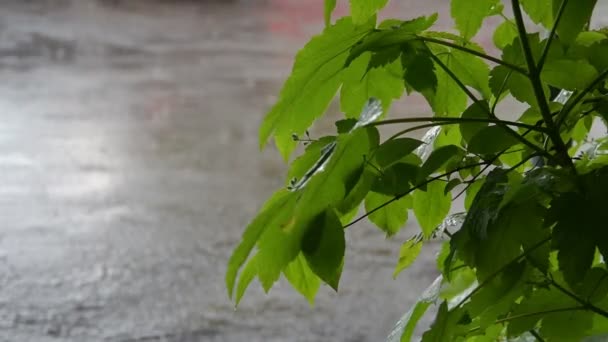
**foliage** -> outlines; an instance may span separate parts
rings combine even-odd
[[[288,186],[271,197],[246,229],[229,262],[226,280],[229,296],[239,302],[248,285],[257,277],[267,292],[282,275],[312,303],[321,282],[337,290],[346,252],[344,229],[367,217],[388,237],[395,236],[411,216],[417,219],[422,232],[406,240],[398,254],[394,276],[412,264],[427,242],[440,238],[444,242],[436,264],[442,274],[397,326],[390,339],[410,341],[418,321],[431,305],[436,305],[435,323],[422,335],[422,341],[487,341],[504,340],[575,341],[608,333],[608,210],[608,138],[589,136],[593,122],[608,120],[608,36],[605,30],[591,31],[588,25],[597,0],[510,0],[513,16],[508,17],[500,0],[452,0],[451,14],[458,34],[432,31],[437,14],[405,21],[393,19],[376,23],[376,14],[388,0],[350,0],[351,16],[330,22],[336,0],[325,0],[326,28],[300,51],[276,105],[270,111],[259,129],[262,147],[272,137],[286,161],[302,141],[307,148],[289,164]],[[337,93],[345,118],[336,123],[337,134],[312,140],[299,138],[324,112]],[[428,101],[433,117],[385,118],[392,101],[407,93],[419,93]],[[492,57],[472,40],[490,15],[502,18],[492,38],[502,57]],[[515,99],[528,107],[521,113],[499,113],[497,104],[506,99]],[[466,213],[449,215],[452,200],[464,193]],[[378,127],[382,125],[406,126],[399,133],[381,140]],[[404,136],[409,132],[431,128],[422,140]],[[524,25],[526,15],[543,30],[533,33]],[[352,220],[361,206],[367,213]]]

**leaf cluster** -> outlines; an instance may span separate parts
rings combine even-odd
[[[444,245],[436,260],[441,275],[399,323],[389,340],[410,341],[418,321],[433,304],[438,308],[434,322],[421,341],[490,341],[532,338],[541,341],[575,341],[608,333],[608,177],[607,137],[591,135],[591,126],[608,122],[608,37],[605,31],[592,31],[589,24],[597,0],[510,0],[511,12],[498,0],[451,0],[451,13],[457,33],[432,31],[438,14],[413,19],[376,21],[376,14],[388,0],[350,0],[351,14],[332,23],[331,13],[337,1],[325,0],[326,28],[300,51],[279,98],[260,126],[260,146],[272,138],[285,160],[290,162],[286,187],[273,194],[249,225],[228,263],[226,282],[229,296],[239,302],[248,286],[256,277],[267,292],[282,275],[312,304],[322,282],[338,291],[344,262],[346,229],[367,218],[388,238],[396,238],[408,220],[415,218],[421,231],[405,240],[399,252],[394,277],[412,264],[427,242],[440,239]],[[345,118],[336,123],[336,134],[307,140],[303,154],[292,156],[301,138],[337,96]],[[390,117],[391,102],[413,92],[424,96],[433,115],[421,117]],[[491,56],[474,39],[487,17],[500,18],[492,39],[501,56]],[[498,103],[507,100],[521,102],[526,108],[519,113],[500,113]],[[450,214],[453,200],[464,194],[466,212]],[[403,129],[390,137],[381,137],[379,126],[396,125]],[[421,140],[408,137],[408,132],[429,129]],[[524,22],[533,21],[542,32],[532,32]],[[362,207],[366,214],[355,217]]]

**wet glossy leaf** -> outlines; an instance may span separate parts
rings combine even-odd
[[[379,167],[384,169],[399,161],[411,153],[423,143],[417,139],[407,138],[398,138],[396,139],[390,140],[380,145],[375,153],[375,157]]]
[[[486,178],[484,183],[476,194],[468,211],[468,214],[461,230],[469,233],[473,237],[484,240],[487,238],[488,226],[498,217],[500,204],[506,191],[506,185],[507,179],[503,170],[498,169],[494,169]]]
[[[576,61],[572,60],[555,60],[546,62],[541,74],[543,80],[552,86],[569,90],[583,89],[591,83],[597,76],[597,72],[595,68],[584,61],[580,60]]]
[[[308,300],[311,305],[314,303],[315,296],[320,286],[320,282],[319,278],[311,269],[308,264],[304,255],[300,253],[292,262],[287,265],[283,272],[286,278],[293,287]]]
[[[310,227],[303,237],[302,242],[302,251],[312,271],[327,284],[337,291],[343,263],[345,248],[344,230],[340,221],[333,209],[329,209],[313,221]]]
[[[576,1],[568,2],[563,15],[558,26],[557,32],[561,40],[568,43],[574,41],[577,36],[584,28],[590,19],[597,0],[578,0]],[[556,16],[558,10],[563,0],[553,0],[553,15]]]
[[[292,73],[285,83],[282,90],[278,101],[266,116],[260,127],[259,138],[262,147],[271,135],[274,135],[277,146],[285,159],[289,156],[295,147],[295,143],[292,139],[292,134],[302,135],[315,119],[323,113],[341,84],[341,73],[348,54],[348,49],[361,39],[372,29],[372,24],[355,27],[348,17],[337,21],[335,25],[329,27],[320,35],[315,37],[297,54]]]
[[[518,35],[517,29],[514,23],[510,21],[503,21],[497,28],[494,32],[493,37],[493,42],[496,47],[500,49],[504,49],[508,45],[512,44],[515,39],[517,39]]]
[[[325,25],[328,26],[331,24],[331,17],[332,13],[335,9],[337,0],[324,0],[324,17]]]
[[[352,17],[355,24],[363,24],[367,22],[371,17],[375,16],[376,12],[383,8],[389,0],[350,0],[351,12]]]
[[[369,214],[368,219],[386,233],[388,237],[389,237],[397,233],[406,223],[408,216],[408,210],[411,206],[411,197],[407,196],[401,198],[393,201],[389,205],[384,205],[388,202],[394,199],[394,196],[385,195],[380,193],[373,192],[369,192],[365,199],[365,206],[366,210]],[[370,212],[376,208],[381,208],[371,213]]]
[[[418,256],[419,255],[423,245],[422,239],[419,240],[414,238],[408,240],[402,245],[400,249],[398,262],[393,273],[393,278],[396,278],[399,273],[411,266]]]
[[[451,15],[455,22],[457,28],[465,40],[468,40],[474,36],[479,30],[484,19],[491,14],[494,7],[498,4],[498,0],[451,0]]]
[[[373,130],[369,128],[363,128],[338,137],[334,151],[325,166],[323,171],[317,173],[298,191],[300,195],[294,209],[286,222],[280,224],[267,227],[259,241],[258,261],[265,266],[259,268],[258,276],[265,290],[269,290],[273,283],[278,279],[281,272],[300,252],[302,238],[313,222],[330,207],[338,205],[347,195],[347,184],[349,177],[364,164],[364,156],[368,154],[374,142],[370,141]]]
[[[473,136],[469,142],[468,147],[469,152],[485,156],[488,156],[502,151],[518,143],[518,140],[511,134],[507,133],[505,129],[499,126],[490,126],[482,129]]]
[[[296,194],[285,190],[281,190],[274,194],[264,205],[257,217],[247,226],[239,244],[234,250],[229,260],[225,279],[229,297],[232,298],[235,283],[238,271],[247,259],[258,240],[266,229],[271,226],[281,225],[289,220],[295,206]]]
[[[444,186],[439,182],[432,182],[427,185],[426,191],[417,190],[413,195],[413,209],[416,217],[426,238],[429,237],[437,226],[441,224],[449,212],[451,205],[451,196],[444,194]]]
[[[431,304],[435,302],[438,298],[439,292],[441,288],[442,281],[442,277],[438,276],[433,282],[424,292],[413,307],[398,321],[395,327],[388,337],[386,342],[395,342],[399,341],[404,342],[410,342],[415,329],[419,321],[425,313]]]
[[[462,114],[461,118],[488,118],[488,113],[490,113],[490,109],[488,103],[485,101],[479,101],[470,105]],[[464,123],[459,125],[459,127],[462,137],[466,142],[470,141],[473,136],[481,130],[489,125],[486,123]]]
[[[296,181],[301,179],[321,157],[323,148],[334,142],[336,138],[334,137],[323,137],[313,142],[307,146],[305,152],[294,160],[290,165],[287,176],[288,186],[289,186]]]

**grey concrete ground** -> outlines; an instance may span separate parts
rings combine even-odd
[[[381,233],[365,223],[348,230],[348,255],[339,295],[323,287],[318,304],[312,308],[282,281],[266,296],[255,283],[236,312],[227,298],[223,283],[226,260],[245,226],[265,198],[283,182],[284,166],[272,147],[261,153],[257,147],[257,126],[276,95],[291,65],[293,54],[321,24],[322,1],[271,0],[247,1],[39,0],[1,0],[0,5],[0,341],[380,341],[433,277],[433,251],[424,254],[418,264],[395,281],[390,278],[400,244],[415,228],[412,224],[394,240],[386,241]],[[386,16],[412,16],[438,11],[446,19],[448,0],[396,1]],[[414,98],[395,107],[404,115],[423,113],[425,105]],[[491,38],[484,32],[480,38],[487,46]]]

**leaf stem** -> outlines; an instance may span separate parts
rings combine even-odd
[[[533,330],[529,330],[529,333],[539,342],[545,342],[545,340],[541,337],[539,333],[532,329]]]
[[[422,36],[416,36],[421,40],[425,42],[433,43],[449,47],[466,52],[468,53],[482,58],[497,64],[502,65],[512,70],[520,73],[527,76],[527,71],[523,68],[500,59],[483,53],[479,51],[472,49],[453,43],[443,40],[430,37]]]
[[[502,124],[510,126],[525,128],[543,133],[547,133],[547,130],[542,127],[523,123],[491,118],[466,118],[444,117],[413,117],[411,118],[402,118],[378,121],[369,125],[372,126],[376,126],[400,123],[432,122],[447,122],[455,124],[480,123],[487,123]]]
[[[585,96],[608,77],[608,69],[603,72],[593,81],[581,92],[564,106],[560,112],[557,120],[557,127],[559,128],[569,113],[576,105],[582,101]]]
[[[537,69],[529,42],[527,38],[527,34],[523,18],[519,0],[511,0],[512,7],[518,30],[520,40],[528,69],[528,77],[531,82],[536,99],[542,116],[546,126],[549,131],[548,135],[554,145],[559,156],[556,161],[562,166],[569,166],[572,170],[576,170],[569,156],[567,147],[561,138],[557,127],[552,119],[551,113],[542,85],[540,77],[540,71]]]
[[[343,227],[345,229],[357,223],[373,213],[400,199],[418,189],[432,182],[440,179],[447,176],[464,169],[473,168],[481,165],[485,165],[487,163],[483,162],[484,163],[476,163],[456,168],[450,171],[440,175],[428,179],[420,183],[403,193],[396,195],[391,199],[377,207],[367,212],[363,215],[352,221]]]
[[[431,56],[436,63],[453,79],[462,90],[474,103],[479,101],[475,96],[463,83],[437,56],[431,54]],[[529,141],[520,135],[509,127],[499,122],[495,123],[500,126],[509,134],[525,145],[550,159],[554,157],[548,153],[538,146]],[[487,113],[490,118],[496,117],[487,108]]]
[[[496,320],[493,324],[500,324],[509,322],[513,320],[518,319],[543,315],[562,312],[582,310],[586,310],[585,306],[576,306],[574,307],[569,307],[553,309],[541,311],[525,313],[511,316]],[[476,327],[476,328],[469,330],[468,333],[474,332],[480,330],[480,327]],[[537,336],[533,334],[534,338]],[[538,341],[542,341],[542,337],[541,339]],[[532,334],[532,331],[529,332]]]
[[[539,72],[543,69],[544,65],[550,49],[551,44],[554,39],[556,32],[558,26],[565,10],[567,4],[569,0],[562,0],[561,4],[559,8],[549,36],[542,52],[542,54],[537,65],[537,68]]]
[[[600,308],[581,298],[575,294],[560,285],[552,279],[549,279],[551,285],[563,293],[579,303],[584,307],[582,308],[589,310],[606,318],[608,318],[608,312]]]
[[[508,267],[515,262],[516,262],[525,257],[532,252],[549,241],[551,240],[551,236],[541,240],[535,244],[518,256],[506,263],[501,267],[490,275],[464,298],[454,307],[459,307],[461,306],[476,293],[489,283],[493,279],[500,274]]]

